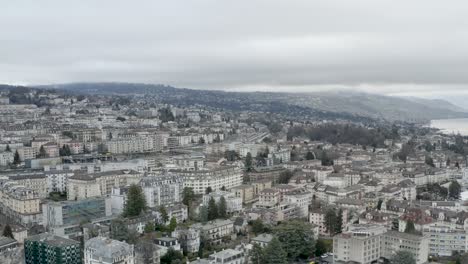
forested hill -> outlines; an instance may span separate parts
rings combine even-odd
[[[391,121],[406,121],[423,122],[433,119],[456,118],[468,117],[467,113],[448,102],[440,100],[435,104],[433,100],[401,98],[364,93],[341,92],[307,93],[244,92],[230,92],[214,90],[200,90],[181,88],[175,88],[167,85],[130,83],[73,83],[44,86],[40,88],[53,88],[74,93],[97,94],[112,94],[138,96],[144,96],[156,101],[179,105],[201,105],[237,111],[244,110],[274,112],[290,112],[294,114],[314,115],[318,117],[323,117],[351,119],[369,119]]]

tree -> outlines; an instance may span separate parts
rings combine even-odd
[[[194,188],[189,187],[185,187],[183,190],[183,198],[182,203],[187,206],[188,210],[189,211],[190,211],[190,207],[195,195],[193,189]]]
[[[459,181],[454,180],[450,183],[448,191],[449,193],[449,197],[455,199],[459,199],[460,197],[461,189],[461,185],[457,182]]]
[[[287,252],[283,249],[282,245],[286,247],[286,245],[285,244],[281,244],[279,240],[275,237],[273,237],[273,239],[269,242],[264,251],[263,258],[263,263],[268,264],[284,264],[288,263],[288,256]]]
[[[415,226],[413,221],[409,220],[408,220],[406,224],[405,231],[403,232],[412,234],[416,233],[416,231]]]
[[[252,167],[252,156],[250,152],[248,152],[245,159],[245,167],[247,171],[251,171]]]
[[[223,185],[220,190],[222,191],[226,191],[226,187]]]
[[[7,144],[5,150],[7,152],[11,152],[11,148],[10,148],[9,144]]]
[[[428,156],[426,156],[425,159],[425,163],[430,166],[433,167],[435,167],[434,161],[433,161],[432,157]]]
[[[278,183],[283,184],[288,184],[290,180],[293,176],[293,172],[289,170],[288,170],[281,172],[278,178]]]
[[[177,251],[171,247],[170,247],[167,252],[164,256],[160,258],[160,263],[163,264],[169,264],[182,263],[182,261],[184,258],[183,254],[179,251]],[[178,261],[180,262],[175,262]]]
[[[121,218],[117,218],[117,219],[112,220],[110,226],[110,237],[113,239],[121,241],[127,241],[129,238],[129,231],[127,226]]]
[[[126,217],[137,216],[139,215],[146,210],[147,206],[146,201],[146,199],[141,187],[135,184],[132,184],[129,188],[127,195],[127,201],[124,207],[123,216]]]
[[[278,239],[282,244],[284,249],[287,253],[288,258],[291,260],[295,260],[299,258],[307,258],[314,255],[315,248],[315,244],[314,235],[312,230],[312,226],[308,223],[302,221],[294,220],[290,221],[284,222],[274,228],[274,233]]]
[[[318,239],[315,246],[315,256],[320,256],[328,252],[327,246],[324,240],[322,239]]]
[[[41,158],[46,158],[47,156],[47,154],[44,147],[42,145],[39,150],[39,152],[38,157]]]
[[[154,231],[155,231],[155,226],[153,222],[151,221],[147,223],[146,224],[144,228],[144,232],[146,233],[150,233]]]
[[[14,159],[13,163],[14,165],[18,165],[22,163],[21,162],[20,156],[18,152],[18,150],[16,150],[14,155]]]
[[[407,251],[399,250],[393,256],[390,261],[391,264],[416,264],[416,260],[413,254]]]
[[[177,222],[175,217],[172,217],[170,221],[169,226],[168,228],[170,232],[172,232],[176,229],[177,225]]]
[[[226,201],[224,197],[225,196],[221,196],[221,197],[218,204],[218,216],[221,218],[225,219],[227,216],[227,206]]]
[[[261,264],[265,263],[264,260],[264,251],[260,246],[258,243],[254,243],[253,246],[253,247],[249,254],[250,256],[250,263],[255,264]]]
[[[312,152],[310,151],[309,150],[306,154],[305,159],[308,160],[313,160],[314,158],[314,156]]]
[[[206,206],[200,206],[199,211],[199,218],[200,222],[205,223],[208,221],[208,210]]]
[[[256,234],[257,235],[263,233],[265,229],[265,227],[262,220],[259,218],[257,218],[257,219],[253,221],[252,226],[252,232]]]
[[[328,155],[326,151],[323,151],[321,157],[321,162],[322,166],[331,166],[335,163],[334,162]]]
[[[212,186],[208,186],[205,191],[205,194],[209,194],[213,191],[211,187]]]
[[[335,212],[335,210],[330,208],[330,209],[327,210],[325,216],[325,225],[330,235],[334,235],[336,230],[336,224],[338,220],[337,220],[338,218]]]
[[[161,215],[161,220],[162,218],[164,224],[165,223],[169,220],[169,218],[168,214],[164,206],[162,206],[164,205],[160,206],[159,211]]]
[[[335,232],[339,234],[340,233],[342,232],[343,218],[343,210],[340,208],[337,215],[337,221],[335,227]]]
[[[8,224],[6,224],[3,230],[3,234],[1,234],[5,237],[8,237],[12,239],[15,239],[13,235],[12,229],[10,225]]]
[[[125,122],[126,120],[126,118],[119,116],[115,119],[118,121]]]
[[[213,197],[211,197],[209,201],[208,208],[208,220],[210,221],[215,219],[218,218],[218,209],[215,201]]]
[[[200,144],[204,144],[205,143],[205,139],[203,137],[199,137],[198,143]]]
[[[377,210],[381,211],[379,210],[381,210],[382,203],[383,205],[383,200],[381,199],[379,199],[377,205]]]

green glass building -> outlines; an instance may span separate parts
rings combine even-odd
[[[25,261],[26,264],[80,264],[82,263],[80,243],[74,240],[69,239],[46,233],[37,235],[26,238],[24,243]]]

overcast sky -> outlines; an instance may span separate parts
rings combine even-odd
[[[0,83],[19,84],[47,84],[52,83],[106,81],[160,83],[189,88],[208,89],[278,91],[306,91],[347,89],[395,95],[411,95],[434,97],[468,95],[468,2],[460,0],[445,1],[417,0],[408,1],[346,0],[339,1],[329,0],[280,1],[270,0],[215,0],[211,1],[173,0],[168,1],[68,0],[0,0]]]

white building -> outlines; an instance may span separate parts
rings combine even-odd
[[[84,264],[119,264],[123,263],[128,264],[135,264],[134,250],[134,246],[126,243],[111,239],[103,237],[96,237],[92,238],[85,242],[84,255]]]
[[[398,251],[402,250],[410,252],[416,260],[416,264],[420,264],[427,263],[428,258],[429,254],[429,239],[427,236],[423,236],[404,233],[399,232],[395,231],[388,231],[382,235],[381,242],[381,256],[387,259],[391,259],[394,254]]]
[[[168,175],[151,176],[145,177],[141,180],[140,185],[141,185],[145,195],[148,207],[158,207],[162,205],[166,206],[175,204],[182,201],[183,190],[184,188],[183,178],[173,175],[168,174]]]
[[[333,245],[334,261],[352,262],[352,261],[363,264],[370,264],[378,261],[381,256],[381,243],[382,235],[387,231],[385,227],[378,225],[367,224],[365,225],[351,225],[348,231],[333,237]]]
[[[237,186],[241,185],[243,180],[243,173],[241,169],[237,167],[229,166],[222,166],[220,167],[212,168],[204,170],[192,171],[173,171],[172,173],[179,176],[183,178],[184,182],[184,187],[189,187],[193,189],[196,194],[204,194],[206,189],[210,186],[212,190],[219,190],[224,187],[227,190]]]
[[[206,194],[203,197],[203,204],[204,206],[208,206],[210,199],[213,198],[218,205],[222,196],[224,198],[226,202],[226,211],[229,213],[240,212],[242,209],[242,198],[238,197],[235,196],[235,194],[230,192],[217,190],[217,191]]]

